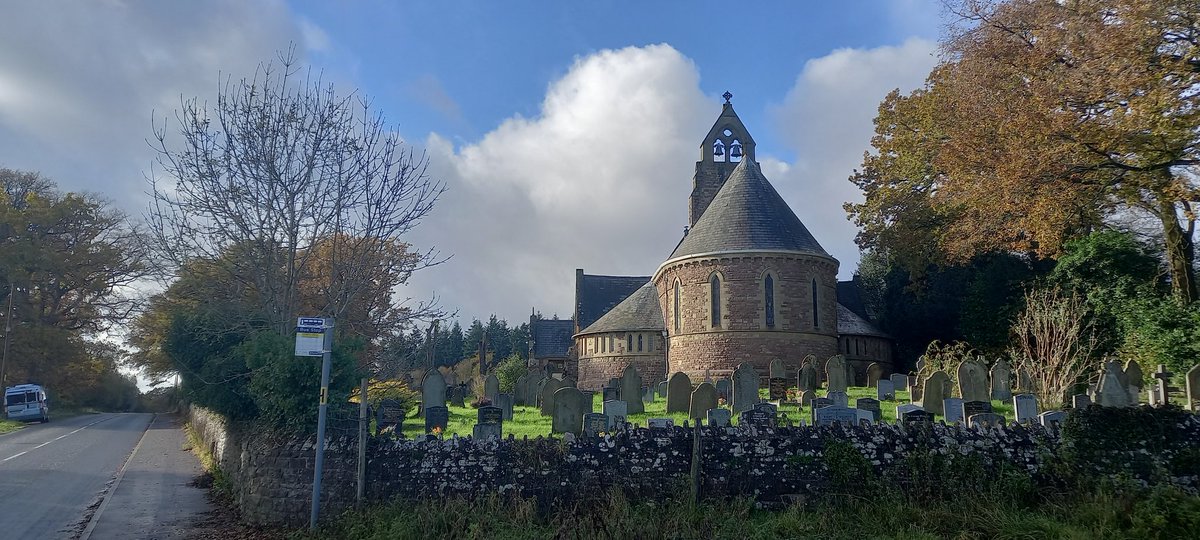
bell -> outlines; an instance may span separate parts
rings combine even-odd
[[[724,150],[723,146],[724,145],[718,144],[714,146],[714,155],[716,156],[720,156],[724,155]]]
[[[730,157],[737,158],[742,157],[741,145],[737,144],[731,145]]]

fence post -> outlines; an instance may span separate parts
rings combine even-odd
[[[368,431],[368,386],[369,382],[368,378],[362,377],[360,385],[360,395],[358,437],[359,441],[358,450],[356,503],[360,505],[363,501],[365,492],[366,454]]]
[[[690,475],[691,485],[691,501],[693,505],[698,504],[700,499],[700,475],[701,453],[701,427],[702,421],[697,418],[694,425],[692,456]]]

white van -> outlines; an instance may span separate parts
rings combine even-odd
[[[6,417],[12,420],[49,422],[47,399],[45,391],[41,386],[33,384],[25,384],[6,388],[4,399]]]

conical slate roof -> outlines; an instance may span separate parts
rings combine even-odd
[[[839,335],[858,335],[879,337],[890,339],[890,335],[880,330],[868,321],[855,313],[850,309],[839,302],[837,305],[837,329]]]
[[[653,283],[648,282],[577,335],[623,331],[655,330],[660,331],[665,328],[657,291]]]
[[[753,159],[743,159],[730,175],[702,215],[673,252],[670,259],[706,253],[757,250],[775,250],[803,252],[829,256],[764,176]]]

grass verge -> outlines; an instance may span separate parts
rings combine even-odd
[[[24,427],[26,425],[22,422],[16,421],[0,418],[0,434],[4,434],[18,430]]]

